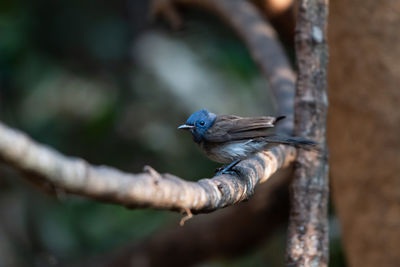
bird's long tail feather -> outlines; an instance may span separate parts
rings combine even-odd
[[[298,148],[311,149],[317,149],[318,143],[301,137],[296,137],[281,135],[271,135],[273,136],[268,136],[264,138],[267,142],[271,143],[284,144],[290,145]]]

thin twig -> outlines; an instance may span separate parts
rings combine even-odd
[[[312,139],[320,143],[322,148],[318,154],[308,151],[299,151],[295,170],[295,174],[291,188],[292,193],[290,219],[288,233],[287,266],[328,266],[328,219],[327,215],[329,190],[328,185],[328,167],[326,143],[326,123],[328,102],[327,97],[327,70],[328,52],[326,38],[326,25],[328,9],[328,0],[299,0],[298,15],[295,40],[298,69],[298,77],[295,102],[295,134]]]
[[[183,217],[180,221],[180,226],[184,226],[184,223],[188,220],[192,218],[193,216],[192,211],[191,213],[190,209],[186,208],[184,208],[185,213],[186,211],[186,216]]]

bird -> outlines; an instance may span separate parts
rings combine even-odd
[[[198,144],[201,149],[206,155],[211,160],[219,163],[228,164],[224,167],[218,169],[217,175],[229,173],[233,173],[233,167],[241,161],[262,150],[280,144],[290,145],[299,148],[309,149],[316,146],[316,142],[299,137],[289,136],[275,133],[274,129],[278,122],[286,118],[285,116],[277,116],[241,117],[233,115],[217,115],[205,109],[202,109],[195,112],[188,118],[184,124],[181,125],[176,129],[187,130],[191,133],[194,142]]]

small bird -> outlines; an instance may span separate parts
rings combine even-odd
[[[309,149],[317,144],[313,141],[302,138],[275,134],[273,129],[279,121],[285,118],[285,116],[272,117],[268,116],[252,117],[242,117],[231,115],[217,115],[205,109],[202,109],[192,114],[185,123],[179,126],[178,129],[184,129],[190,131],[194,140],[211,160],[228,165],[216,174],[230,173],[232,168],[242,160],[247,158],[253,154],[264,149],[275,145],[282,144],[291,145],[297,147]]]

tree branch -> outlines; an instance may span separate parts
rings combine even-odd
[[[188,209],[195,213],[201,213],[208,212],[231,205],[247,199],[253,194],[256,185],[265,181],[280,168],[286,166],[295,159],[295,151],[292,147],[279,146],[269,151],[262,152],[243,162],[238,165],[239,175],[223,175],[217,176],[212,179],[202,179],[197,182],[189,182],[170,174],[160,174],[149,167],[145,168],[146,172],[138,174],[128,174],[108,166],[92,166],[82,159],[65,156],[51,148],[38,144],[21,132],[11,129],[0,122],[0,157],[18,169],[33,173],[66,192],[99,200],[123,205],[130,208],[137,207],[147,207],[183,211]]]
[[[328,0],[300,0],[298,8],[298,15],[295,41],[298,66],[298,77],[295,102],[295,135],[308,137],[320,143],[322,147],[320,153],[309,151],[299,151],[294,177],[291,187],[292,193],[290,219],[288,233],[287,266],[328,266],[328,218],[327,214],[329,189],[328,184],[328,169],[326,141],[326,123],[328,102],[327,97],[327,70],[328,52],[326,40],[326,24],[328,9]]]
[[[19,169],[31,172],[67,192],[107,202],[117,203],[129,207],[148,207],[183,211],[188,209],[195,213],[208,212],[231,205],[247,199],[252,195],[257,184],[266,180],[280,168],[286,166],[293,161],[296,152],[294,148],[286,146],[278,146],[269,151],[262,152],[238,164],[239,175],[223,175],[208,179],[202,179],[197,182],[188,182],[170,174],[159,174],[151,168],[147,168],[145,173],[137,174],[128,174],[107,166],[92,166],[82,159],[67,157],[52,149],[34,142],[27,136],[0,123],[0,157]],[[272,88],[276,95],[279,106],[287,115],[292,114],[293,73],[282,49],[277,41],[273,29],[264,21],[259,13],[252,5],[240,0],[216,1],[182,0],[181,3],[193,3],[215,9],[218,14],[227,20],[244,38],[254,58],[260,65],[264,73],[269,77]],[[238,17],[231,14],[241,14]]]

